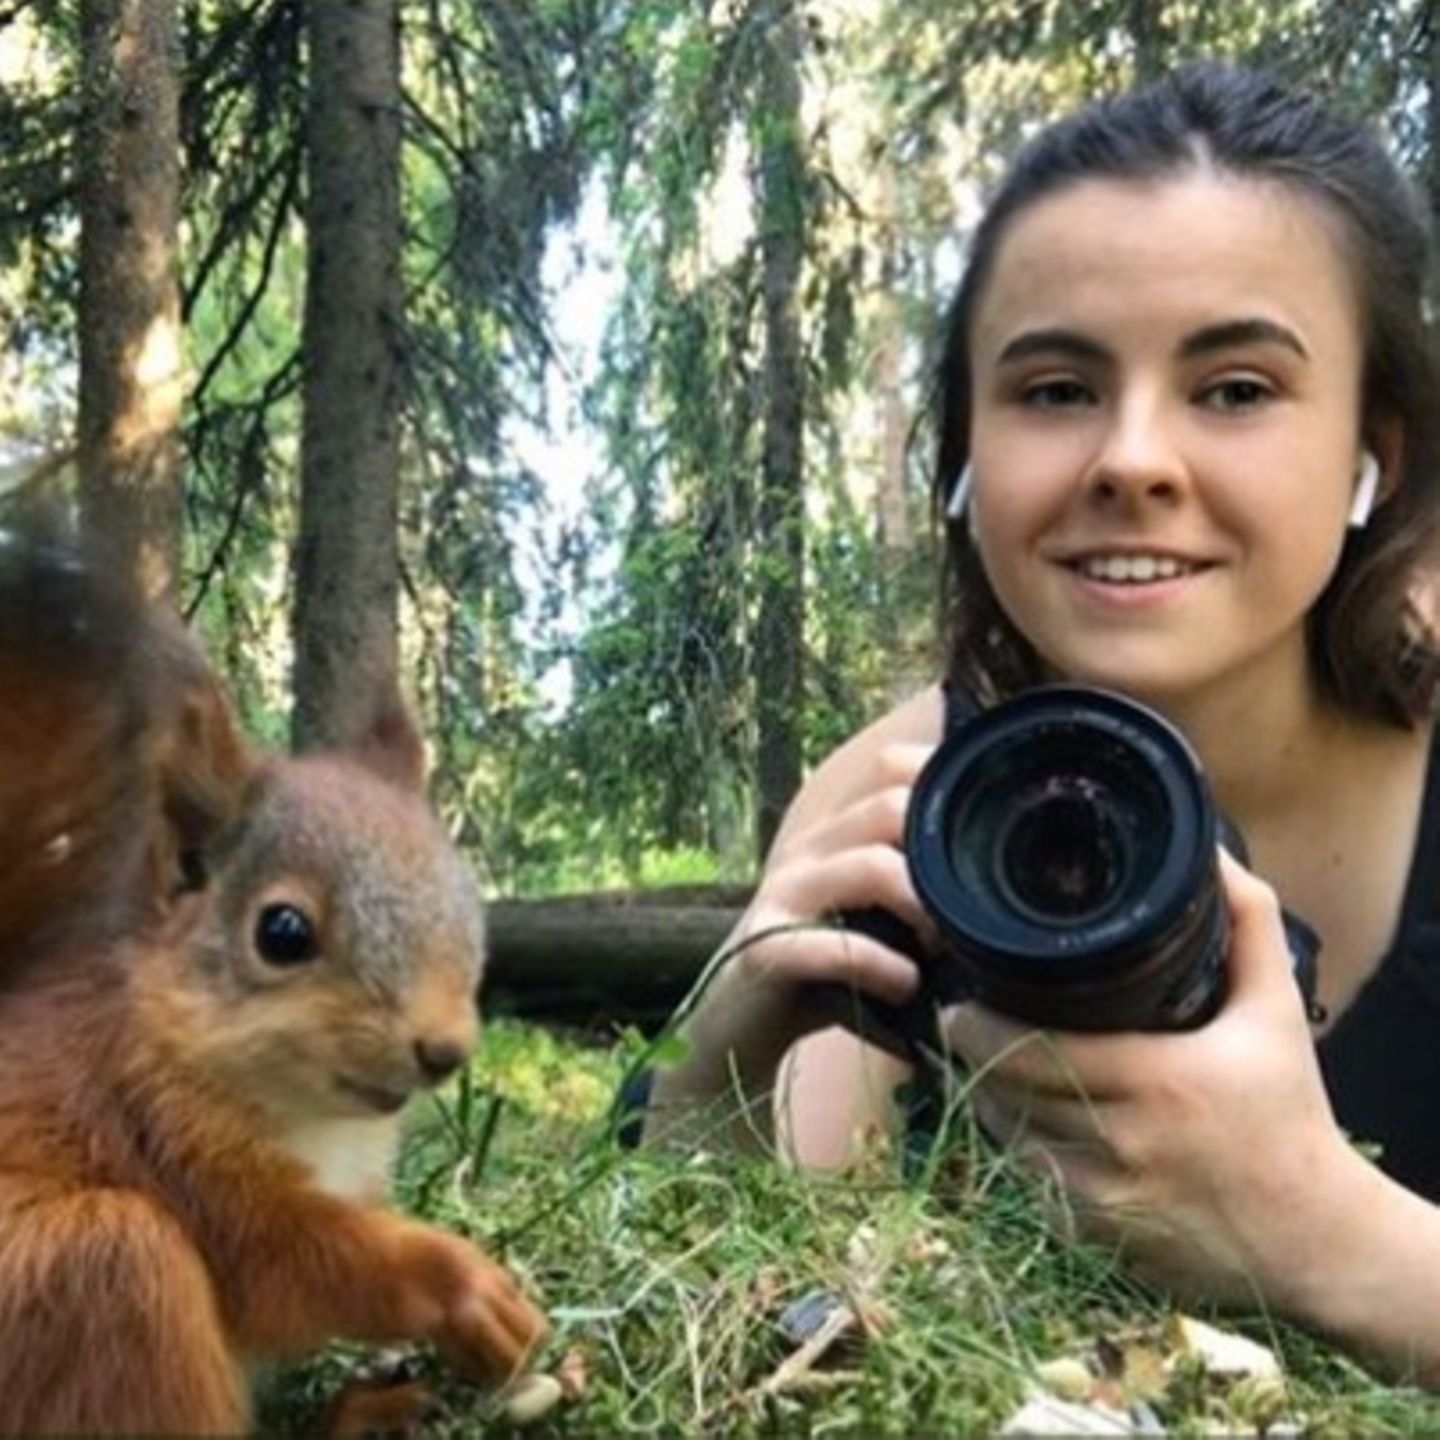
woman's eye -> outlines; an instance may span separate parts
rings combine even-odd
[[[1053,379],[1034,382],[1024,386],[1021,392],[1021,403],[1028,408],[1043,410],[1059,410],[1076,408],[1093,403],[1094,396],[1089,387],[1078,380],[1068,379]]]
[[[1252,377],[1234,377],[1209,386],[1202,394],[1202,401],[1208,408],[1225,412],[1233,412],[1255,409],[1273,397],[1274,391],[1268,383]]]
[[[288,966],[305,963],[319,957],[320,949],[316,928],[308,916],[294,905],[278,903],[266,906],[257,917],[254,935],[255,948],[262,959],[271,965]]]

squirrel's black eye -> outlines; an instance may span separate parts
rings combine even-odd
[[[298,908],[290,904],[276,903],[265,907],[258,916],[255,929],[255,947],[262,959],[273,965],[282,966],[304,963],[317,958],[320,952],[315,928],[310,919]]]

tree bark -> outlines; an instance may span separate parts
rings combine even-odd
[[[750,893],[738,887],[612,893],[492,904],[488,910],[489,957],[482,1001],[486,1011],[598,1029],[624,1024],[659,1025],[670,1015],[732,930]]]
[[[804,358],[801,345],[800,278],[804,249],[805,179],[801,131],[801,26],[792,4],[779,0],[771,16],[763,54],[757,125],[759,132],[759,225],[762,254],[765,346],[765,401],[762,484],[758,514],[758,605],[754,667],[757,719],[757,847],[762,857],[768,850],[786,808],[800,784],[804,590],[803,509]]]
[[[1440,224],[1440,5],[1432,3],[1426,7],[1424,23],[1424,60],[1426,79],[1426,158],[1424,181],[1432,224]],[[1440,278],[1432,275],[1431,301],[1440,299]]]
[[[908,407],[905,399],[903,374],[905,327],[898,262],[900,218],[893,156],[887,147],[878,178],[878,200],[883,237],[879,331],[875,365],[875,386],[880,414],[881,450],[876,493],[876,518],[880,546],[887,560],[899,566],[910,556],[914,546],[914,528],[911,515],[908,480]]]
[[[82,521],[86,534],[124,570],[137,576],[147,595],[173,600],[178,588],[183,509],[178,441],[182,391],[180,297],[177,264],[179,166],[177,13],[174,0],[85,0],[80,11],[82,34],[82,116],[79,141],[80,231],[78,459]]]
[[[1129,0],[1127,21],[1133,46],[1136,80],[1141,83],[1150,83],[1160,78],[1164,73],[1172,39],[1159,0]]]
[[[309,88],[306,124],[308,257],[305,311],[300,531],[296,571],[294,740],[298,748],[344,743],[365,730],[374,683],[397,671],[398,548],[397,529],[403,299],[400,271],[400,54],[397,0],[352,0],[348,3],[304,6],[309,54]]]

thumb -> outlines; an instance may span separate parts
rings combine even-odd
[[[1232,1004],[1273,994],[1281,984],[1294,990],[1291,958],[1281,916],[1281,908],[1274,888],[1245,868],[1221,848],[1219,852],[1219,870],[1230,919],[1229,951],[1227,957],[1227,976]]]

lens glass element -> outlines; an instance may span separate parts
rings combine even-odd
[[[996,923],[1068,932],[1107,921],[1111,914],[1139,904],[1164,859],[1173,821],[1164,790],[1146,759],[1109,734],[1061,725],[1027,728],[1023,734],[995,737],[957,795],[949,816],[949,864],[973,917],[994,916]]]
[[[1125,891],[1134,865],[1123,808],[1103,785],[1086,776],[1060,774],[1042,778],[1014,799],[1013,807],[1002,823],[994,854],[994,882],[1016,910],[1041,924],[1081,924],[1100,918]]]

